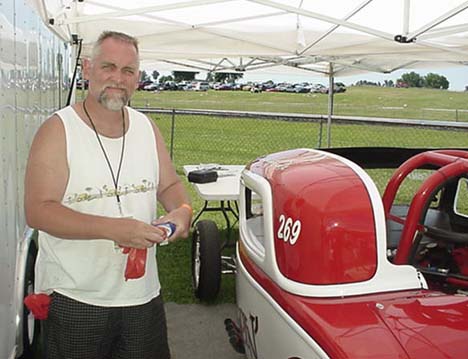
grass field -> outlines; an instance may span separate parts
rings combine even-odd
[[[459,121],[468,121],[468,92],[457,92],[444,90],[409,88],[360,87],[350,86],[345,93],[335,94],[334,113],[338,115],[396,118],[421,119],[430,119],[455,121],[457,111]],[[279,93],[254,93],[239,91],[215,91],[211,90],[207,92],[183,91],[166,91],[157,93],[141,91],[136,92],[132,101],[132,107],[156,107],[168,109],[209,109],[293,113],[318,114],[326,114],[328,110],[328,96],[323,94],[301,94]],[[78,97],[83,96],[83,92],[78,91]]]
[[[366,87],[349,87],[345,93],[335,94],[334,113],[338,115],[417,119],[432,119],[454,121],[458,111],[458,121],[468,121],[468,93],[433,89]],[[328,110],[328,96],[323,94],[301,94],[279,93],[252,93],[239,91],[175,92],[168,91],[156,93],[140,91],[135,95],[132,105],[136,107],[150,106],[170,109],[174,108],[237,110],[249,111],[318,114],[326,114]]]
[[[183,117],[177,119],[174,153],[174,161],[182,178],[182,164],[210,163],[239,164],[246,163],[261,155],[281,150],[300,147],[316,147],[319,129],[317,124],[270,121],[253,121],[249,119],[223,119],[207,117]],[[459,121],[468,121],[468,93],[423,89],[405,89],[366,87],[349,87],[347,92],[335,95],[335,114],[352,116],[400,118],[455,121],[457,115]],[[214,109],[288,113],[326,114],[328,97],[321,94],[299,94],[208,91],[204,92],[163,92],[157,93],[137,92],[132,101],[132,107],[154,107],[170,109]],[[359,126],[339,125],[333,128],[333,145],[346,146],[384,146],[391,140],[392,145],[406,147],[468,147],[467,132],[450,132],[445,135],[442,131],[405,129],[397,127]],[[165,300],[180,303],[191,303],[195,301],[191,287],[190,238],[159,248],[158,253],[160,276]],[[235,302],[234,276],[224,275],[222,281],[222,289],[216,302]],[[170,137],[171,117],[158,115],[154,117],[166,140]],[[370,172],[382,192],[391,171],[375,173]],[[195,209],[200,209],[203,204],[190,184],[184,179]],[[224,221],[220,215],[209,214],[206,218],[214,219],[224,229]]]

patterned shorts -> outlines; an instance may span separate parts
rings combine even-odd
[[[167,337],[167,328],[164,308],[161,296],[156,297],[148,303],[141,305],[126,307],[102,307],[82,303],[57,293],[53,293],[48,318],[45,323],[45,358],[52,359],[169,359],[170,355]]]

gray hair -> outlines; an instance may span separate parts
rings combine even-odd
[[[92,51],[91,58],[94,59],[100,52],[102,43],[107,39],[110,38],[127,43],[133,45],[136,50],[137,54],[139,54],[138,40],[136,38],[124,33],[115,31],[103,31],[94,45]]]

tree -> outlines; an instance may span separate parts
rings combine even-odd
[[[159,83],[171,82],[175,80],[174,79],[173,77],[169,75],[170,76],[161,76],[159,80]]]
[[[218,82],[234,82],[238,79],[243,77],[243,73],[232,73],[216,72],[215,75],[215,81]]]
[[[417,73],[413,71],[412,72],[403,74],[399,80],[400,80],[405,83],[410,87],[424,87],[424,78],[422,77]]]
[[[156,81],[160,74],[157,70],[153,70],[152,75],[153,80]]]
[[[433,73],[429,73],[424,77],[426,87],[430,88],[441,89],[448,89],[449,85],[449,82],[446,77]]]
[[[378,84],[375,82],[370,81],[366,80],[360,80],[355,83],[355,86],[380,86],[380,84]]]
[[[214,81],[214,76],[212,72],[210,72],[212,71],[208,72],[206,77],[206,81],[210,82]]]
[[[140,81],[144,81],[149,80],[149,76],[144,69],[142,72],[141,70],[141,76]]]
[[[195,76],[200,72],[186,71],[172,71],[172,74],[174,78],[174,81],[178,82],[183,81],[191,81],[195,79]]]

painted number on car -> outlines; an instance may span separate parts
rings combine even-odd
[[[299,237],[301,230],[301,222],[298,220],[294,221],[291,217],[287,217],[282,214],[279,218],[280,225],[278,230],[277,237],[284,240],[285,242],[289,242],[292,245],[294,245]]]

